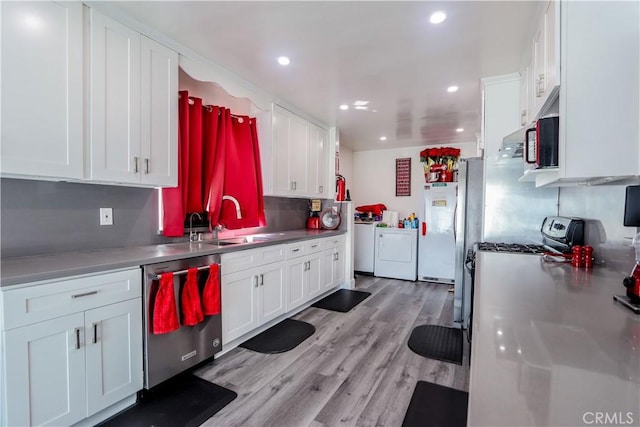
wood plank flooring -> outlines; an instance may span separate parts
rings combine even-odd
[[[430,324],[453,326],[453,294],[448,291],[449,286],[424,282],[411,282],[357,275],[356,289],[371,292],[371,296],[347,314],[309,307],[293,318],[313,324],[316,328],[315,334],[291,351],[278,354],[261,354],[242,348],[236,348],[213,362],[198,369],[194,374],[238,393],[238,398],[203,424],[203,426],[311,426],[400,426],[417,381],[423,380],[467,391],[469,375],[468,347],[465,341],[463,366],[425,358],[414,353],[407,346],[408,337],[415,326]]]

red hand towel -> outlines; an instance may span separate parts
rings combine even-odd
[[[186,281],[183,286],[181,297],[182,325],[193,326],[201,322],[205,318],[202,310],[198,285],[198,271],[196,267],[188,269]]]
[[[178,317],[175,298],[173,282],[173,273],[162,273],[153,308],[153,334],[159,334],[168,333],[178,329],[179,325]]]
[[[219,264],[211,264],[209,271],[209,276],[205,285],[203,293],[203,307],[205,315],[215,315],[220,314],[221,298],[220,292],[219,269]]]

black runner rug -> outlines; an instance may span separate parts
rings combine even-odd
[[[293,349],[309,337],[315,332],[315,327],[308,323],[302,321],[291,319],[284,319],[284,320],[241,344],[240,346],[256,352],[265,353],[281,353]]]
[[[135,427],[195,427],[199,426],[223,408],[238,396],[235,392],[209,382],[191,374],[184,374],[169,380],[145,392],[144,398],[130,408],[108,419],[98,426],[103,427],[118,427],[122,426]]]
[[[333,311],[342,312],[347,312],[349,311],[364,300],[371,295],[371,293],[362,291],[341,289],[323,298],[312,305],[312,307],[321,308]]]
[[[401,427],[466,427],[467,423],[468,393],[462,391],[439,385],[422,381],[418,381],[413,394]]]
[[[407,344],[411,350],[420,355],[428,358],[435,359],[462,365],[463,333],[462,329],[433,325],[422,325],[413,329]]]

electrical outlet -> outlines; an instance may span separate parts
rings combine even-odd
[[[112,208],[100,208],[100,225],[113,225],[113,213]]]

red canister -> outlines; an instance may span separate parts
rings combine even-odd
[[[574,246],[573,245],[572,252],[573,254],[571,262],[573,267],[583,267],[584,264],[583,259],[583,250],[582,246],[578,245]]]
[[[583,248],[584,258],[584,267],[587,268],[592,268],[593,266],[593,248],[590,246],[586,246],[586,244]]]

